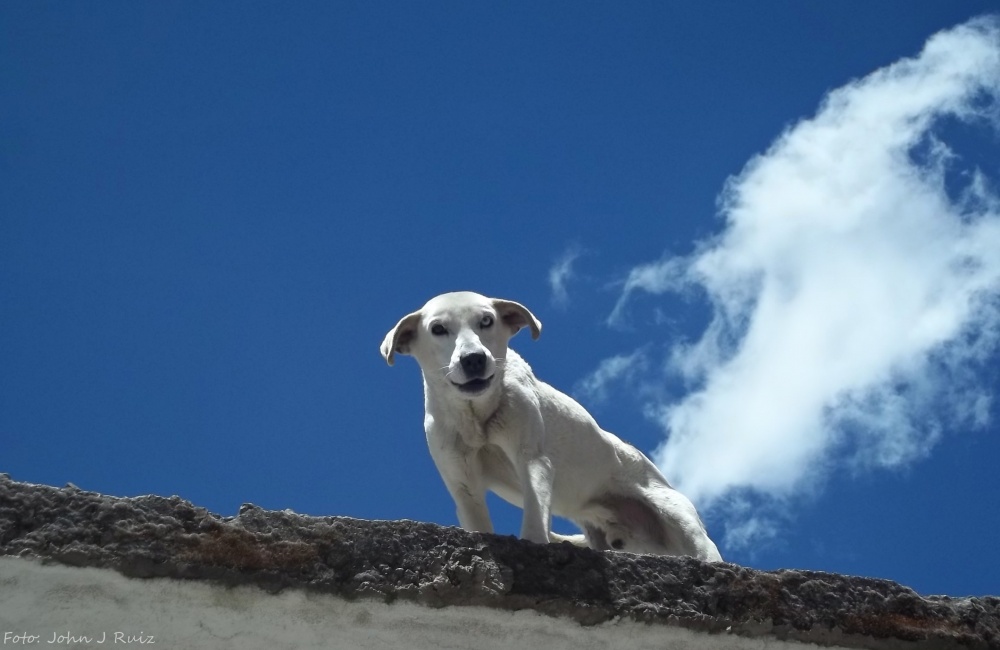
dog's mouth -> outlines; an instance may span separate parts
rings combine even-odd
[[[461,392],[469,394],[477,394],[482,392],[490,386],[495,376],[491,376],[487,378],[477,378],[461,384],[454,382],[451,383]]]

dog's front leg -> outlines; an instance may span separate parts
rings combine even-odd
[[[485,491],[472,488],[466,483],[449,484],[445,482],[456,505],[457,514],[460,526],[465,530],[490,533],[494,532],[491,519],[485,499]]]
[[[552,489],[552,472],[551,463],[547,457],[539,455],[528,459],[519,465],[518,471],[523,493],[523,517],[520,537],[537,543],[549,543]]]
[[[432,458],[456,506],[456,511],[460,526],[466,530],[493,533],[493,528],[485,497],[485,489],[482,483],[480,466],[475,454],[466,449],[455,449],[445,445],[430,444]]]
[[[516,471],[521,493],[523,516],[520,537],[536,543],[550,543],[549,534],[551,527],[551,508],[553,488],[553,474],[552,463],[545,450],[545,428],[536,396],[528,391],[514,391],[511,396],[511,403],[520,406],[509,411],[509,419],[502,435],[491,438],[492,442],[500,447]]]

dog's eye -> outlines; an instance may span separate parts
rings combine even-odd
[[[620,550],[624,547],[624,543],[622,539],[616,539],[611,542],[611,544],[612,548],[616,550]]]
[[[491,327],[494,323],[494,318],[488,314],[483,316],[480,322],[480,327],[484,329]]]
[[[435,336],[441,336],[447,334],[447,329],[443,325],[439,324],[434,324],[431,328],[431,333]]]

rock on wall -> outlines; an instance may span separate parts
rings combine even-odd
[[[324,594],[350,602],[375,602],[414,606],[432,619],[440,608],[475,607],[508,612],[528,610],[570,622],[577,628],[611,622],[676,629],[721,639],[782,640],[851,648],[1000,648],[1000,598],[923,597],[891,581],[807,571],[762,572],[727,563],[709,564],[690,558],[654,557],[580,549],[567,544],[537,545],[510,537],[471,533],[459,529],[409,521],[368,521],[342,517],[312,517],[243,505],[237,517],[222,517],[176,497],[118,498],[80,490],[20,483],[0,474],[0,555],[22,557],[38,564],[107,569],[133,579],[163,578],[231,587],[244,586],[270,593]],[[0,589],[12,568],[11,564],[0,563]]]

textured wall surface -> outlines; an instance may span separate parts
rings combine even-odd
[[[311,517],[244,506],[237,517],[221,517],[176,497],[117,498],[80,490],[18,483],[0,474],[0,557],[0,589],[0,645],[5,634],[31,633],[42,646],[62,627],[102,621],[77,647],[98,646],[97,633],[113,634],[114,610],[148,600],[147,612],[156,609],[160,647],[169,646],[168,637],[189,645],[220,630],[234,631],[211,639],[238,639],[230,647],[284,647],[246,628],[253,621],[280,621],[296,630],[287,647],[322,647],[335,637],[347,647],[389,647],[406,640],[416,647],[437,647],[476,637],[479,647],[510,647],[509,635],[553,647],[618,647],[748,648],[805,643],[848,648],[1000,648],[1000,598],[925,597],[890,581],[806,571],[762,572],[731,564],[708,564],[692,559],[595,552],[566,544],[536,545],[521,540],[408,521],[367,521],[341,517]],[[153,634],[145,623],[133,620],[131,635]]]

